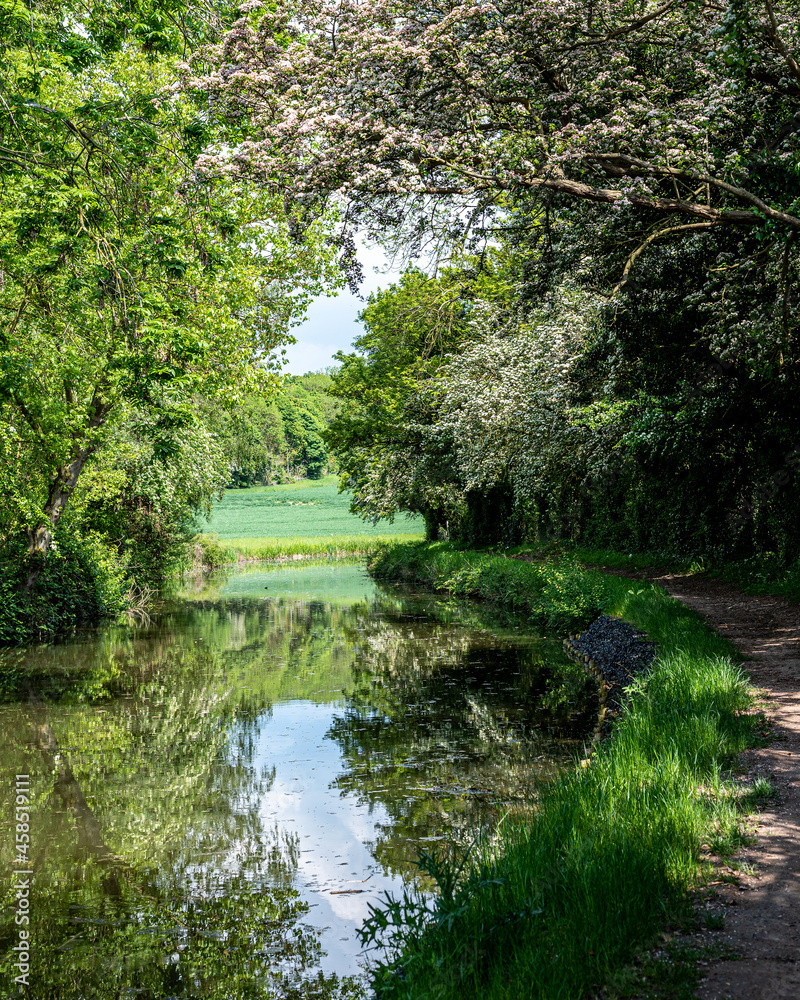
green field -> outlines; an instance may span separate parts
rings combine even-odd
[[[421,519],[398,517],[393,524],[384,521],[375,527],[349,512],[349,495],[338,493],[337,477],[330,476],[318,481],[305,480],[299,483],[279,486],[226,490],[222,500],[215,506],[209,519],[201,525],[203,531],[216,534],[220,540],[307,538],[321,539],[336,536],[365,536],[369,538],[384,536],[423,537],[424,529]]]

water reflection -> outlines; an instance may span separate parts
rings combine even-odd
[[[3,816],[11,816],[14,774],[31,774],[34,943],[31,997],[145,997],[346,997],[359,995],[357,928],[371,901],[413,875],[417,849],[445,836],[466,839],[529,799],[535,783],[571,756],[591,724],[591,696],[585,679],[552,644],[499,630],[476,611],[415,596],[378,592],[358,567],[345,566],[324,580],[248,571],[178,603],[147,628],[103,631],[56,646],[1,654],[0,705]],[[3,870],[2,981],[13,984],[10,950],[16,940],[10,873],[15,863],[9,826],[0,847]]]

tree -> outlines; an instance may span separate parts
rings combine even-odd
[[[800,16],[794,3],[765,0],[633,2],[626,0],[578,0],[533,6],[508,0],[480,3],[341,2],[334,5],[304,0],[299,3],[251,4],[220,46],[215,71],[193,78],[193,85],[222,98],[239,118],[249,115],[250,141],[201,160],[208,170],[254,171],[302,196],[340,192],[372,217],[376,229],[394,220],[411,240],[424,240],[433,221],[460,229],[530,193],[636,211],[638,240],[621,274],[624,279],[640,254],[656,240],[732,227],[774,239],[777,258],[800,232],[797,207],[800,70],[796,55],[800,31]]]
[[[556,523],[571,535],[590,528],[607,540],[674,551],[770,552],[797,557],[795,468],[787,464],[796,433],[800,172],[800,10],[788,0],[664,0],[570,0],[560,4],[468,3],[345,2],[332,6],[310,1],[249,9],[226,36],[211,73],[198,65],[191,84],[220,101],[249,134],[241,146],[207,152],[199,166],[211,175],[256,176],[304,204],[344,198],[349,219],[412,253],[435,241],[446,256],[500,242],[518,254],[518,297],[542,304],[567,281],[609,302],[575,364],[572,424],[576,450],[552,465],[547,492]],[[347,452],[364,510],[374,514],[408,506],[445,466],[443,456],[421,472],[435,427],[451,464],[441,484],[450,497],[466,504],[454,437],[447,443],[439,415],[422,408],[405,439],[397,430],[368,458],[366,449]],[[511,386],[500,378],[495,393],[476,391],[459,411],[458,425],[481,404],[504,408]],[[478,349],[485,362],[514,350],[497,342]],[[509,314],[497,316],[498,331],[514,336]],[[505,461],[487,445],[481,464]],[[277,158],[292,165],[280,173]]]
[[[366,331],[354,340],[355,353],[335,355],[341,366],[333,375],[332,393],[344,402],[326,434],[342,465],[342,488],[353,490],[352,511],[370,519],[391,518],[400,510],[424,515],[429,535],[434,536],[439,526],[458,516],[462,502],[452,471],[452,449],[449,441],[434,443],[425,433],[434,418],[430,400],[421,393],[435,376],[448,352],[455,351],[468,335],[470,300],[480,285],[473,274],[453,268],[435,279],[413,270],[404,274],[399,284],[373,294],[361,316]]]
[[[87,464],[81,479],[81,488],[73,498],[60,524],[82,537],[97,532],[121,559],[132,594],[142,600],[150,591],[159,591],[184,560],[189,544],[197,529],[197,517],[210,515],[213,498],[219,497],[226,483],[227,462],[216,436],[201,422],[175,428],[170,439],[161,430],[160,447],[168,453],[157,456],[152,428],[158,417],[145,412],[130,415],[124,424],[116,428],[103,447]]]
[[[203,418],[216,436],[225,454],[229,469],[228,486],[243,487],[281,482],[292,475],[291,470],[317,480],[329,469],[331,458],[322,436],[337,407],[337,402],[330,394],[331,376],[320,373],[301,376],[284,376],[279,389],[270,397],[252,393],[242,396],[235,408],[230,409],[223,403],[204,400],[202,404]]]
[[[204,24],[202,8],[157,7],[107,14],[101,4],[73,12],[35,4],[4,11],[13,28],[5,43],[0,128],[4,152],[0,208],[3,237],[0,243],[0,400],[11,425],[4,441],[5,453],[19,455],[19,466],[5,469],[6,531],[26,530],[30,565],[23,585],[29,593],[35,586],[57,525],[88,462],[124,417],[137,409],[149,412],[156,455],[175,447],[174,428],[192,423],[192,398],[197,392],[230,402],[242,391],[276,384],[272,350],[287,339],[289,326],[325,278],[333,278],[320,224],[306,218],[303,236],[281,199],[227,180],[201,180],[191,160],[214,133],[214,121],[188,98],[174,94],[176,45],[187,40],[174,24]]]
[[[274,401],[258,394],[246,394],[232,410],[222,403],[204,400],[202,405],[203,419],[214,433],[224,453],[228,472],[225,485],[232,487],[243,487],[269,484],[282,466],[285,455],[285,433],[283,419]]]
[[[327,451],[321,437],[325,427],[324,420],[305,392],[297,393],[292,390],[296,387],[290,382],[286,389],[277,399],[276,404],[283,421],[287,448],[286,457],[286,468],[287,474],[296,465],[304,469],[308,478],[319,479],[327,465]]]
[[[458,353],[446,359],[431,390],[437,395],[437,421],[430,433],[436,440],[445,437],[453,441],[456,471],[465,494],[466,513],[456,531],[465,541],[519,543],[528,535],[546,531],[567,521],[585,475],[597,476],[614,456],[602,433],[593,433],[587,425],[586,412],[603,413],[603,405],[594,401],[586,408],[575,407],[577,368],[598,327],[600,301],[577,288],[563,285],[537,310],[521,315],[519,310],[486,310],[475,324],[473,339]]]

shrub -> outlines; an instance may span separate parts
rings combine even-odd
[[[96,624],[103,620],[116,617],[125,610],[128,586],[125,561],[96,533],[79,534],[65,525],[60,525],[54,534],[53,545],[33,593],[28,597],[22,594],[27,570],[27,554],[24,540],[19,538],[7,544],[0,558],[0,645],[16,644],[33,639],[46,639],[65,632],[78,624]]]
[[[546,632],[562,634],[587,625],[603,611],[609,596],[602,574],[584,571],[576,561],[568,560],[535,563],[482,553],[464,551],[448,543],[398,544],[382,549],[369,565],[370,573],[380,579],[403,581],[448,591],[456,595],[490,601],[525,617],[535,629]]]
[[[238,553],[228,544],[224,544],[215,533],[209,534],[199,534],[194,537],[194,566],[199,569],[208,570],[214,570],[236,561]]]

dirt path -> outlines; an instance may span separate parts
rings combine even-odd
[[[697,995],[702,1000],[800,1000],[800,605],[777,598],[744,595],[728,584],[699,577],[653,573],[640,575],[654,581],[697,612],[740,649],[746,658],[745,667],[757,688],[763,689],[766,713],[774,722],[776,738],[770,747],[746,752],[741,762],[751,776],[770,777],[780,792],[776,801],[757,817],[756,843],[737,856],[737,865],[754,871],[740,875],[738,884],[719,885],[721,909],[725,919],[724,930],[702,934],[703,942],[726,946],[741,957],[737,960],[709,961]]]

